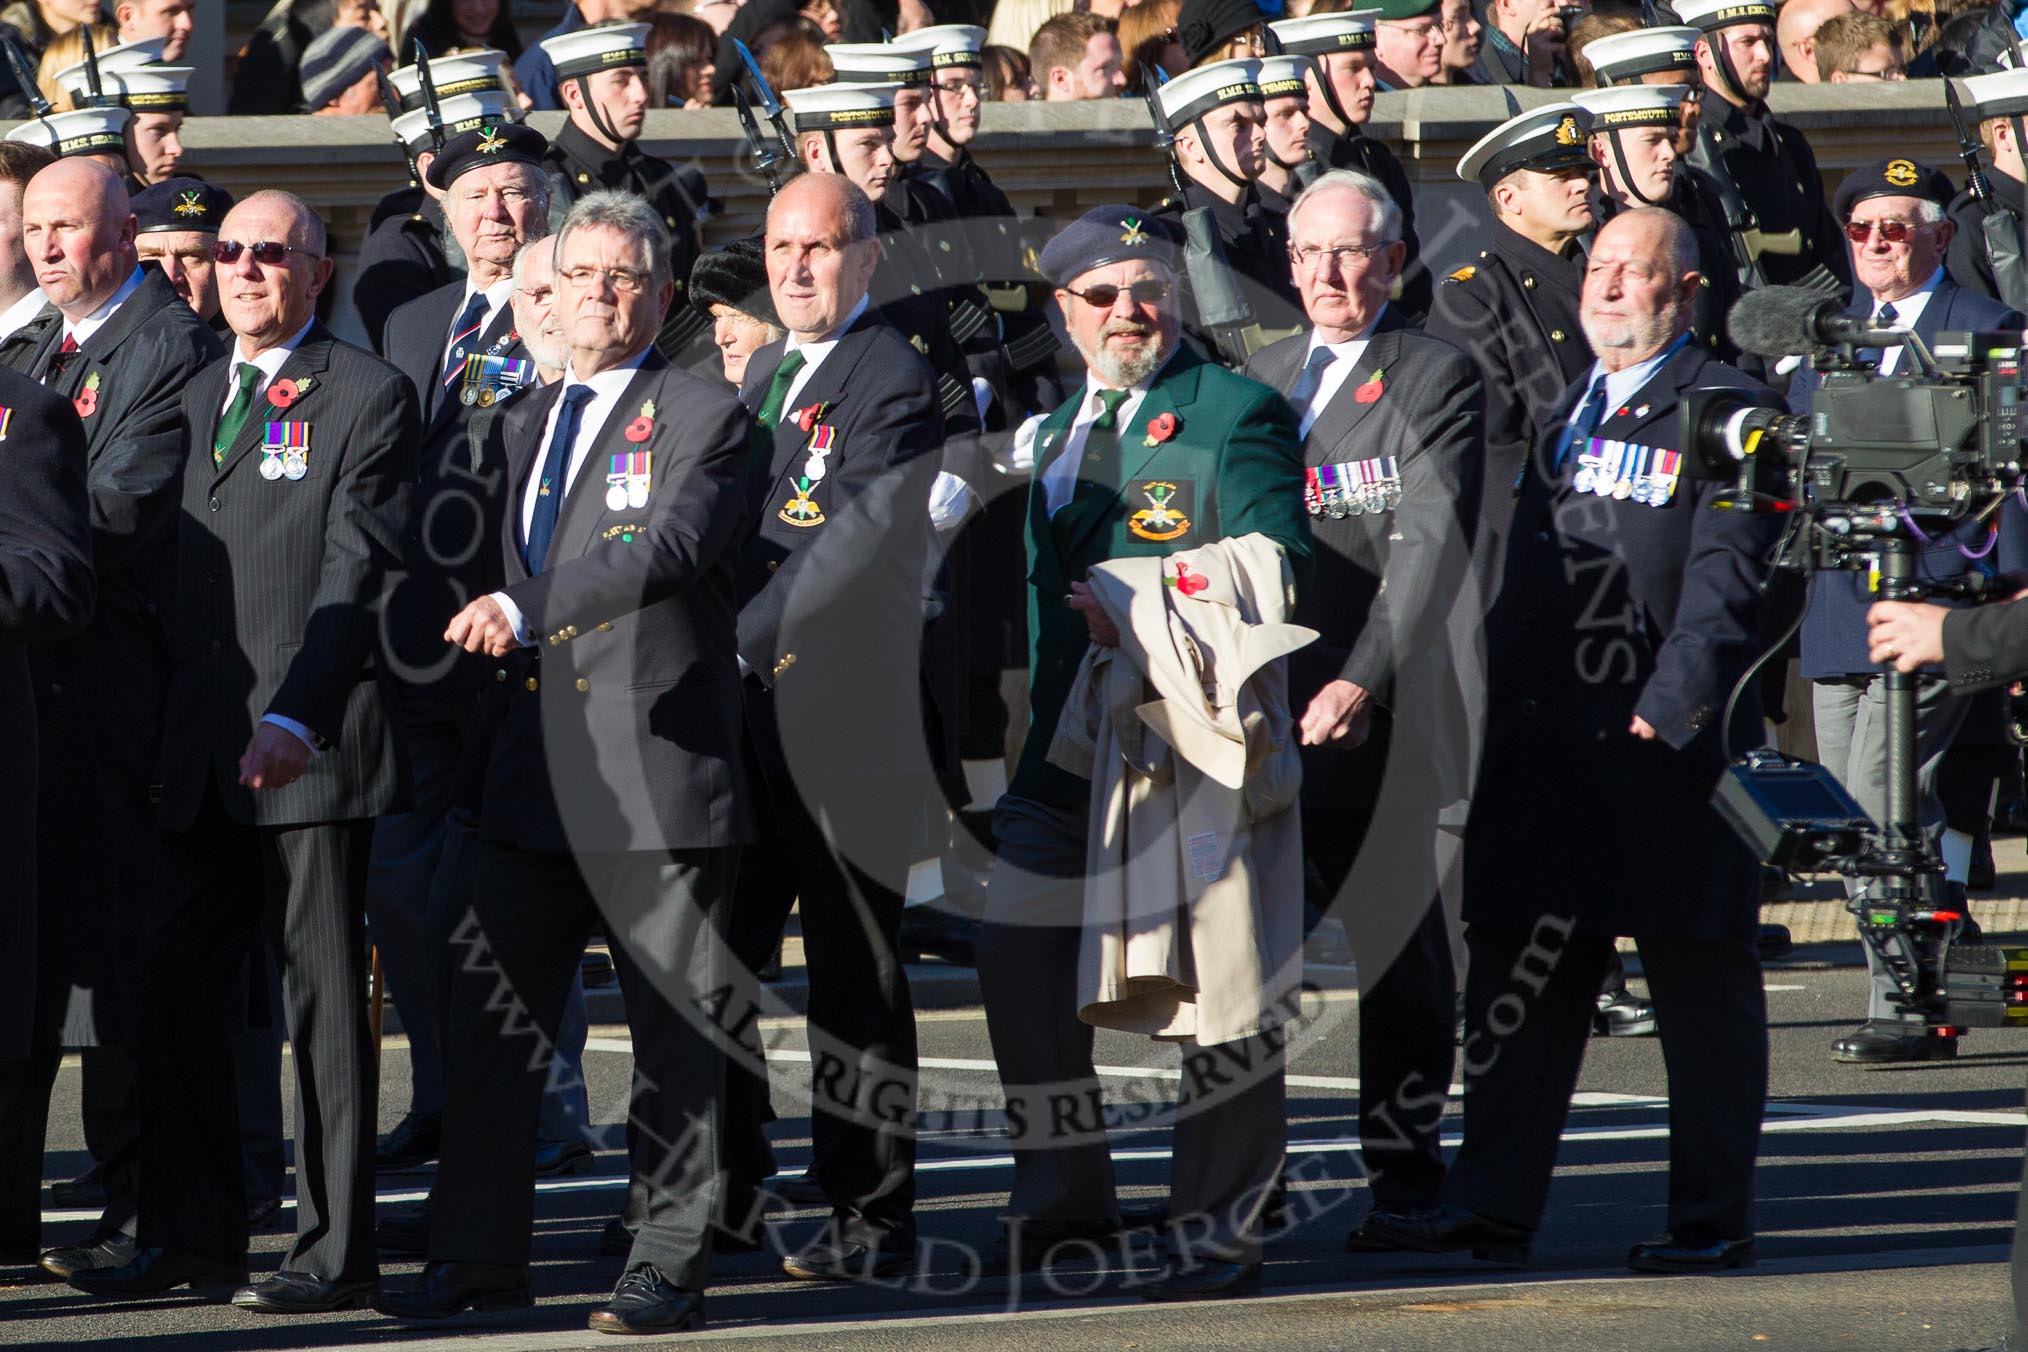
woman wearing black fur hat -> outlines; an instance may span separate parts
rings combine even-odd
[[[742,382],[749,356],[761,347],[782,337],[784,333],[770,295],[760,240],[742,237],[701,255],[691,270],[690,303],[713,320],[713,341],[720,353],[725,379],[736,387]]]

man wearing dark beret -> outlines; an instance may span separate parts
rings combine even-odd
[[[1202,359],[1180,342],[1181,232],[1173,223],[1126,205],[1089,211],[1050,242],[1039,259],[1089,376],[1066,402],[1035,426],[1028,534],[1031,665],[1030,725],[1019,764],[992,822],[1000,850],[976,953],[988,1028],[1007,1099],[1016,1166],[1002,1249],[987,1261],[1010,1271],[1035,1266],[1063,1241],[1097,1242],[1123,1228],[1106,1133],[1096,1118],[1103,1091],[1093,1070],[1093,1029],[1078,1020],[1079,956],[1091,782],[1048,762],[1047,755],[1078,667],[1092,643],[1117,644],[1118,636],[1085,582],[1088,569],[1109,559],[1165,555],[1258,532],[1283,548],[1301,587],[1313,552],[1303,501],[1303,461],[1293,416],[1278,392]],[[1229,1046],[1257,1058],[1237,1089],[1204,1095],[1178,1122],[1170,1207],[1192,1244],[1145,1293],[1158,1300],[1241,1294],[1259,1280],[1260,1204],[1280,1165],[1285,1128],[1282,1079],[1275,1056],[1255,1039]],[[1082,1104],[1071,1123],[1052,1104]]]
[[[219,333],[224,333],[212,248],[220,223],[235,201],[229,191],[196,178],[179,176],[149,188],[131,200],[136,222],[136,251],[141,261],[156,263],[184,302]]]

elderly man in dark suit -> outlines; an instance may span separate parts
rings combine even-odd
[[[787,185],[771,205],[764,245],[771,296],[788,335],[750,357],[740,396],[766,434],[755,454],[755,529],[740,558],[740,655],[747,668],[747,727],[765,778],[770,815],[763,843],[751,851],[730,933],[736,953],[750,971],[766,964],[799,897],[811,987],[809,1017],[819,1098],[813,1106],[816,1171],[834,1214],[824,1234],[784,1263],[789,1276],[810,1279],[886,1276],[913,1263],[915,1026],[897,939],[916,818],[905,806],[921,802],[931,782],[915,670],[923,627],[922,578],[929,538],[928,499],[945,428],[933,368],[867,298],[880,254],[873,203],[844,175],[812,174]],[[729,1224],[744,1230],[765,1163],[765,1087],[743,1067],[732,1080]]]
[[[536,1120],[564,1002],[584,944],[598,922],[609,933],[635,1044],[636,1088],[628,1125],[640,1223],[622,1277],[589,1326],[613,1333],[675,1332],[702,1326],[719,1153],[717,1121],[724,1060],[706,1013],[722,964],[714,927],[753,827],[741,753],[733,562],[742,531],[750,422],[725,384],[672,369],[652,349],[674,293],[669,240],[657,214],[631,194],[601,191],[579,199],[557,236],[558,317],[571,351],[563,378],[515,401],[492,426],[508,466],[502,588],[472,601],[449,622],[448,641],[493,658],[508,701],[489,751],[470,908],[452,939],[444,1133],[424,1272],[418,1284],[382,1294],[382,1312],[418,1320],[528,1305]],[[512,990],[518,1014],[501,1022],[500,990]]]
[[[1889,157],[1854,170],[1838,188],[1833,209],[1845,228],[1858,290],[1846,313],[1879,327],[1911,331],[1928,343],[1945,331],[2021,331],[2024,317],[2004,304],[1960,286],[1946,273],[1944,262],[1957,226],[1944,215],[1954,190],[1947,175],[1904,157]],[[1815,574],[1801,633],[1802,674],[1814,682],[1812,698],[1818,759],[1846,785],[1876,821],[1885,818],[1887,783],[1886,690],[1866,650],[1864,614],[1871,597],[1865,576],[1851,573]],[[1935,1033],[1895,1008],[1893,978],[1870,945],[1862,945],[1870,980],[1865,1022],[1833,1043],[1835,1061],[1868,1064],[1945,1059],[1957,1054],[1958,1035]],[[2016,574],[2028,565],[2028,511],[2010,497],[1991,521],[1969,521],[1925,544],[1917,565],[1921,580],[1947,583],[1973,573]],[[1933,838],[1944,833],[1945,811],[1937,790],[1939,767],[1975,702],[1952,691],[1935,671],[1916,690],[1917,785],[1923,822]],[[1792,379],[1788,402],[1799,412],[1808,411],[1822,376],[1804,368]],[[1884,375],[1907,370],[1907,350],[1891,346],[1876,353],[1875,366]],[[1938,903],[1944,898],[1945,876],[1931,874],[1925,883]]]
[[[139,266],[128,194],[114,173],[88,160],[71,157],[39,172],[23,193],[23,238],[47,298],[60,316],[27,362],[53,392],[70,401],[85,426],[100,600],[92,623],[76,637],[32,652],[44,742],[66,750],[41,765],[39,832],[42,978],[36,1032],[42,1092],[0,1106],[0,1115],[22,1127],[21,1154],[0,1169],[25,1168],[38,1177],[48,1098],[63,1046],[85,1046],[94,1090],[131,1083],[133,935],[153,872],[148,792],[168,676],[174,523],[183,457],[182,397],[185,385],[223,349],[158,269]],[[76,1267],[122,1263],[133,1255],[134,1192],[132,1122],[100,1160],[108,1198],[98,1231],[86,1243],[46,1256],[45,1264],[60,1277]]]
[[[1361,975],[1359,1058],[1362,1154],[1377,1211],[1408,1212],[1434,1204],[1443,1175],[1438,1129],[1454,1060],[1455,982],[1443,912],[1437,901],[1437,814],[1467,789],[1467,730],[1451,651],[1450,620],[1479,614],[1482,603],[1469,581],[1483,465],[1483,397],[1474,363],[1452,346],[1410,330],[1388,298],[1405,259],[1401,213],[1377,178],[1334,169],[1303,190],[1289,216],[1293,273],[1313,328],[1257,353],[1246,372],[1288,396],[1304,441],[1305,497],[1316,546],[1316,580],[1300,594],[1294,620],[1320,631],[1320,640],[1290,657],[1292,706],[1302,710],[1304,844],[1322,890],[1312,907],[1332,906],[1347,927]]]
[[[1760,586],[1779,524],[1769,517],[1714,509],[1721,485],[1681,481],[1678,407],[1689,389],[1740,388],[1772,405],[1778,398],[1689,341],[1698,276],[1694,233],[1673,213],[1648,207],[1620,214],[1596,236],[1580,304],[1596,363],[1561,399],[1527,463],[1513,522],[1502,589],[1488,621],[1488,708],[1484,750],[1465,840],[1466,1002],[1464,1137],[1435,1210],[1369,1221],[1368,1232],[1412,1250],[1524,1258],[1542,1213],[1600,982],[1619,936],[1636,937],[1657,1012],[1671,1095],[1668,1233],[1634,1246],[1627,1262],[1640,1271],[1704,1271],[1738,1266],[1753,1257],[1752,1180],[1767,1073],[1766,1009],[1755,942],[1759,901],[1757,863],[1710,804],[1730,749],[1758,743],[1762,719],[1753,688],[1742,691],[1730,727],[1720,726],[1733,687],[1759,650],[1765,606]]]
[[[84,430],[66,401],[13,371],[0,370],[0,438],[7,441],[9,472],[0,484],[0,744],[6,745],[18,790],[0,796],[0,849],[12,863],[0,881],[0,1094],[17,1103],[48,1094],[47,1081],[35,1049],[38,905],[36,857],[37,794],[25,790],[36,782],[39,737],[37,702],[27,654],[29,645],[60,640],[79,631],[92,616],[95,592]],[[41,1134],[9,1143],[22,1156],[12,1164],[0,1199],[0,1266],[25,1266],[38,1261],[41,1141]]]
[[[185,385],[180,416],[188,436],[175,541],[174,631],[166,711],[155,788],[163,830],[161,881],[142,942],[140,1253],[125,1266],[74,1273],[77,1289],[113,1297],[158,1296],[181,1286],[234,1287],[244,1280],[247,1228],[227,1043],[226,981],[265,931],[277,948],[297,1081],[298,1235],[277,1273],[232,1295],[240,1308],[277,1314],[355,1308],[371,1300],[377,1275],[372,1243],[372,1161],[376,1067],[365,1007],[364,886],[372,817],[398,805],[403,776],[374,660],[378,626],[371,607],[399,556],[399,534],[415,473],[417,422],[413,392],[404,374],[320,328],[313,307],[332,270],[321,220],[293,195],[264,190],[238,203],[220,227],[223,311],[236,336],[231,353]]]

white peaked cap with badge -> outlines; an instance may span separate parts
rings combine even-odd
[[[1193,69],[1171,79],[1156,91],[1156,100],[1169,131],[1177,131],[1213,109],[1234,102],[1261,102],[1263,97],[1259,81],[1262,62],[1252,59],[1234,59],[1213,63]]]
[[[1523,169],[1550,172],[1576,167],[1591,168],[1587,144],[1590,128],[1590,114],[1573,102],[1555,102],[1521,113],[1487,133],[1458,161],[1457,176],[1467,182],[1477,182],[1489,190],[1510,173]]]
[[[1695,47],[1702,35],[1699,29],[1687,26],[1671,26],[1633,30],[1600,37],[1582,47],[1582,55],[1602,84],[1613,85],[1654,73],[1696,69]]]
[[[900,84],[832,84],[785,92],[781,96],[792,112],[798,131],[892,125],[895,94]]]

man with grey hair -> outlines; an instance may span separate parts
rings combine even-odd
[[[1767,615],[1760,586],[1778,525],[1772,517],[1716,510],[1723,485],[1683,478],[1678,423],[1688,391],[1722,386],[1774,407],[1779,397],[1690,342],[1695,246],[1689,227],[1671,212],[1647,207],[1616,216],[1594,238],[1581,295],[1581,320],[1597,358],[1562,396],[1524,465],[1500,594],[1489,616],[1485,746],[1464,840],[1466,976],[1464,1138],[1433,1210],[1371,1219],[1364,1229],[1378,1240],[1427,1253],[1467,1250],[1486,1260],[1524,1260],[1544,1210],[1559,1141],[1594,1016],[1597,991],[1620,936],[1636,939],[1658,1017],[1669,1087],[1670,1175],[1666,1234],[1633,1246],[1627,1263],[1640,1272],[1702,1272],[1740,1266],[1753,1260],[1753,1172],[1766,1087],[1768,1029],[1758,954],[1759,866],[1710,801],[1732,746],[1755,744],[1763,726],[1756,688],[1744,685],[1727,728],[1728,697],[1759,652]],[[1571,804],[1584,804],[1582,830],[1571,829]]]
[[[1289,659],[1291,707],[1301,712],[1304,840],[1313,892],[1306,899],[1306,930],[1331,911],[1346,928],[1361,977],[1359,1064],[1362,1153],[1377,1213],[1411,1212],[1434,1204],[1444,1174],[1438,1132],[1453,1065],[1455,985],[1435,858],[1438,812],[1464,793],[1470,772],[1460,753],[1469,740],[1448,638],[1453,611],[1476,618],[1481,602],[1469,582],[1483,466],[1484,399],[1476,366],[1459,350],[1415,330],[1389,298],[1405,260],[1401,212],[1377,178],[1342,168],[1325,173],[1298,195],[1289,213],[1289,260],[1311,328],[1256,353],[1245,372],[1284,394],[1304,442],[1304,498],[1316,544],[1316,581],[1300,595],[1293,622],[1317,629],[1321,638]],[[1370,831],[1385,782],[1390,796],[1389,827]],[[1363,1226],[1350,1243],[1366,1248]]]
[[[515,399],[495,425],[506,464],[502,585],[452,616],[445,638],[494,660],[494,687],[506,696],[485,768],[471,901],[453,937],[444,1132],[422,1279],[381,1296],[382,1312],[418,1320],[528,1305],[536,1121],[573,971],[595,924],[610,935],[633,1038],[637,1085],[628,1130],[640,1222],[619,1285],[589,1321],[600,1332],[674,1332],[701,1327],[716,1199],[723,1061],[713,1028],[694,1022],[721,976],[714,913],[730,898],[740,848],[754,836],[742,745],[734,567],[743,530],[749,419],[723,384],[670,368],[652,347],[675,292],[661,219],[637,196],[604,190],[580,198],[561,227],[556,254],[558,320],[569,354],[561,380]],[[502,1023],[500,990],[513,991],[518,1014]]]

